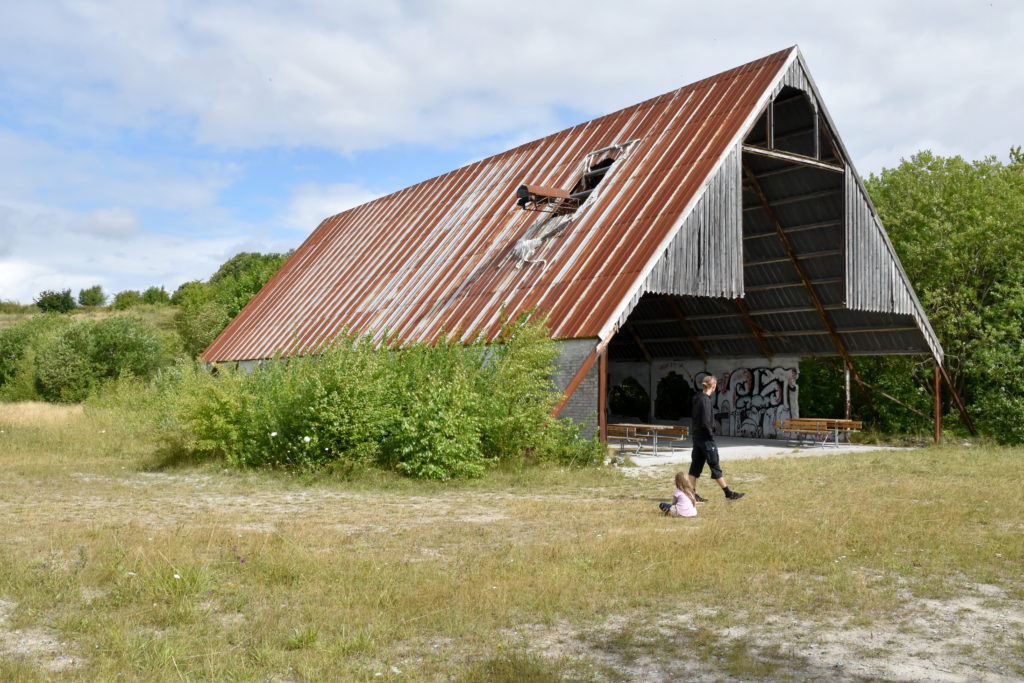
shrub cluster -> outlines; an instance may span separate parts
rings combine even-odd
[[[0,400],[42,400],[68,402],[82,400],[94,390],[110,380],[123,376],[151,377],[159,367],[170,363],[170,353],[162,335],[154,326],[134,316],[120,315],[95,321],[74,319],[52,314],[31,317],[20,323],[0,331]]]
[[[48,312],[64,313],[76,308],[76,302],[69,288],[61,291],[55,291],[47,290],[40,293],[34,303],[41,311]]]
[[[528,322],[525,317],[507,326],[495,344],[465,343],[447,337],[432,345],[417,344],[397,350],[375,346],[368,337],[343,336],[316,355],[269,361],[255,372],[219,367],[214,375],[184,364],[161,379],[167,399],[165,432],[167,440],[198,456],[223,458],[235,466],[307,470],[328,467],[345,470],[374,465],[413,477],[442,480],[479,476],[496,464],[519,466],[532,461],[592,464],[604,454],[598,442],[579,440],[579,428],[569,420],[557,421],[550,414],[559,397],[550,379],[557,350],[541,322]]]

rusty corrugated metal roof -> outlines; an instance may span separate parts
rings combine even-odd
[[[652,267],[714,173],[771,96],[772,87],[799,52],[793,47],[611,114],[583,123],[330,217],[318,227],[201,356],[207,362],[256,359],[299,353],[345,330],[396,334],[398,342],[433,341],[443,330],[496,335],[503,309],[510,314],[535,307],[547,312],[554,338],[597,338],[608,334],[609,326]],[[587,154],[629,141],[597,189],[554,237],[545,240],[524,260],[512,248],[545,214],[521,210],[515,202],[517,188],[524,183],[570,189],[579,180]]]

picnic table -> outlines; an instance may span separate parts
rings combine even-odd
[[[851,433],[862,430],[862,422],[855,420],[823,418],[791,418],[774,423],[779,434],[786,434],[789,438],[789,445],[801,445],[806,442],[816,444],[823,447],[830,442],[837,447],[843,437],[849,443]]]
[[[638,452],[646,440],[650,439],[652,443],[653,456],[658,454],[658,439],[660,434],[663,438],[681,441],[688,437],[688,427],[681,425],[649,424],[644,423],[616,423],[607,425],[607,438],[609,443],[616,442],[619,446],[620,452],[628,446],[634,447],[634,452]]]

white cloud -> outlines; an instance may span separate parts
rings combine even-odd
[[[85,213],[39,205],[0,200],[0,232],[9,248],[0,250],[0,299],[29,303],[42,291],[71,289],[76,296],[80,289],[100,284],[108,295],[127,289],[143,290],[151,286],[163,286],[171,291],[185,281],[195,279],[205,280],[230,256],[242,250],[283,251],[290,247],[269,239],[255,242],[247,232],[211,237],[187,238],[159,234],[143,228],[133,214],[115,207]]]
[[[515,5],[467,1],[344,3],[104,2],[24,3],[11,10],[0,35],[0,59],[20,76],[8,82],[22,96],[44,99],[61,92],[54,125],[147,127],[158,124],[190,127],[199,143],[217,146],[314,145],[350,152],[406,142],[455,145],[484,136],[515,137],[517,131],[558,128],[558,112],[565,107],[598,115],[798,42],[803,46],[844,131],[850,131],[856,150],[891,146],[897,138],[960,135],[965,153],[985,143],[985,128],[1012,128],[1016,110],[988,110],[985,127],[970,112],[976,97],[957,100],[957,93],[973,90],[985,101],[1020,105],[1019,37],[1024,31],[1024,6],[1009,0],[989,3],[869,1],[844,5],[791,1],[774,3],[725,2],[710,6],[637,0],[630,4],[525,0]]]
[[[381,196],[355,184],[339,183],[326,185],[316,184],[305,184],[297,188],[284,215],[280,219],[281,224],[293,229],[310,232],[314,229],[326,218]]]

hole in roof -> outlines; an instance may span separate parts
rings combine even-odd
[[[638,140],[634,139],[591,152],[584,156],[581,164],[583,168],[577,180],[569,190],[561,188],[529,183],[521,184],[517,190],[517,203],[523,210],[538,211],[561,215],[571,214],[584,204],[608,173],[613,163],[622,157],[624,151]]]

